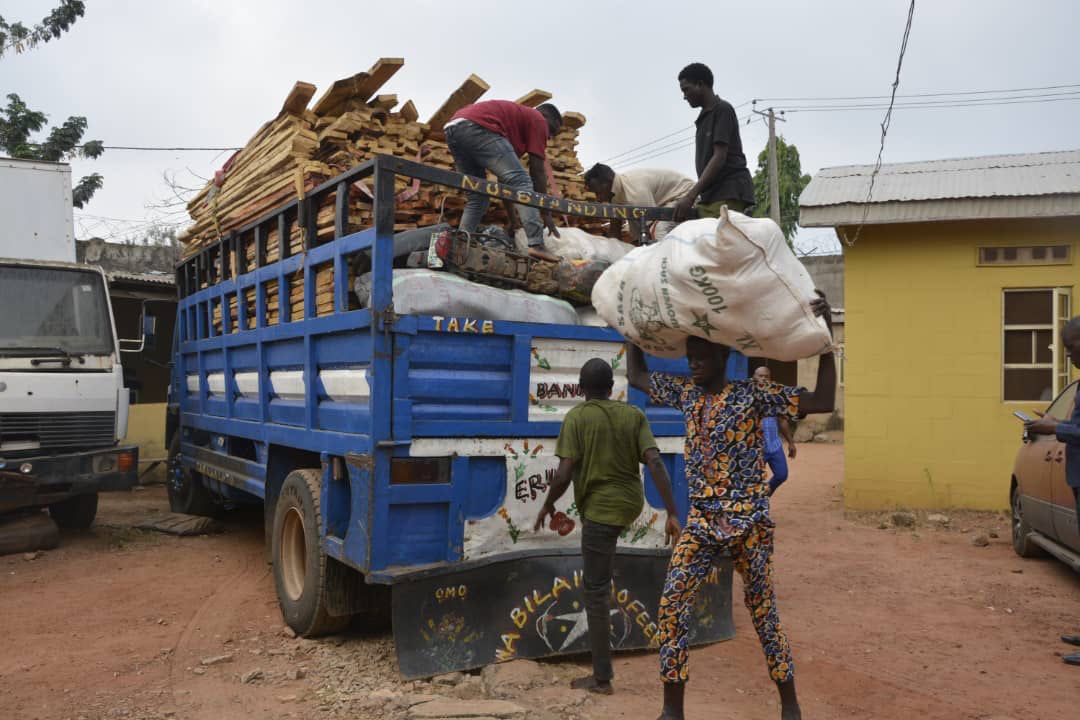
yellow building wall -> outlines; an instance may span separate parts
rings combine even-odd
[[[854,509],[961,507],[979,509],[1006,509],[1013,461],[1023,430],[1012,411],[1043,409],[1048,403],[1005,403],[1002,398],[1002,290],[1008,288],[1071,287],[1073,315],[1080,314],[1080,218],[1014,221],[985,221],[865,226],[855,247],[845,248],[845,504]],[[976,267],[977,246],[1071,244],[1072,265],[1019,267]]]
[[[167,450],[164,446],[166,403],[143,403],[129,406],[129,412],[127,434],[122,442],[139,446],[139,461],[145,467],[145,461],[162,460],[167,456]]]

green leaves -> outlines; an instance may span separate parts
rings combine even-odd
[[[60,37],[63,33],[68,31],[78,18],[84,16],[85,6],[83,0],[61,0],[60,4],[36,25],[30,28],[20,22],[9,23],[0,15],[0,59],[9,50],[19,53],[32,49],[38,45]]]
[[[77,158],[93,159],[102,155],[105,150],[100,140],[82,141],[88,125],[87,118],[80,116],[69,117],[62,125],[51,128],[44,142],[32,142],[31,135],[45,129],[47,122],[47,114],[31,110],[17,94],[7,94],[8,103],[0,112],[0,153],[19,159],[59,162]],[[73,205],[81,209],[104,183],[102,177],[96,173],[81,179],[73,189]]]
[[[809,175],[802,174],[799,153],[796,145],[786,143],[781,135],[776,138],[779,183],[781,228],[790,246],[797,232],[799,208],[798,203],[799,196],[812,179]],[[754,213],[755,217],[766,217],[770,216],[768,169],[768,154],[767,147],[758,155],[758,168],[753,178],[756,205]]]
[[[82,178],[73,189],[72,193],[73,197],[73,207],[81,209],[87,203],[95,192],[103,186],[103,178],[97,172]]]

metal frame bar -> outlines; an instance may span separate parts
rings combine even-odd
[[[379,177],[387,175],[392,178],[403,176],[466,192],[478,192],[494,198],[570,216],[600,220],[636,220],[644,223],[672,219],[673,208],[621,205],[568,200],[538,193],[513,189],[495,182],[426,165],[394,156],[381,154],[319,185],[304,195],[229,233],[227,238],[235,244],[249,233],[254,233],[256,241],[256,269],[266,265],[265,252],[259,252],[259,240],[264,237],[264,229],[271,221],[276,222],[279,230],[279,260],[288,258],[288,214],[296,210],[300,224],[306,229],[305,251],[312,248],[315,235],[315,210],[318,200],[335,193],[334,240],[348,236],[348,193],[352,183],[376,175],[375,206],[379,205]],[[214,268],[222,267],[221,280],[229,279],[223,238],[179,263],[177,271],[180,298],[192,294],[204,280],[210,286]],[[395,199],[391,182],[387,197],[382,197],[382,204],[394,207]],[[234,244],[231,255],[237,258],[237,269],[245,258]],[[211,259],[216,251],[220,266]]]

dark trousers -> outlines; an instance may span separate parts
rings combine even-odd
[[[582,547],[584,596],[594,677],[597,682],[609,682],[613,677],[610,636],[610,605],[613,564],[618,538],[625,528],[585,520],[582,527]]]
[[[1076,520],[1079,531],[1080,529],[1080,487],[1073,487],[1074,496],[1076,500]]]

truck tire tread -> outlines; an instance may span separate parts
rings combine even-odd
[[[214,515],[218,508],[213,495],[202,483],[200,476],[188,469],[180,468],[176,465],[180,449],[180,435],[177,431],[169,445],[167,491],[171,512],[210,517]],[[178,482],[175,473],[183,473],[183,482]]]
[[[321,488],[321,472],[314,469],[297,469],[287,476],[279,494],[273,515],[272,552],[275,586],[283,616],[289,627],[302,637],[315,637],[339,632],[349,626],[351,618],[347,615],[332,615],[328,610],[335,596],[343,592],[354,579],[352,570],[330,558],[322,551],[321,542],[323,527],[320,504]],[[291,511],[298,511],[304,517],[305,571],[303,592],[293,600],[286,591],[282,556],[283,533],[286,516]]]
[[[64,529],[84,530],[89,528],[95,519],[98,505],[98,493],[85,493],[48,505],[50,516],[57,526]]]

